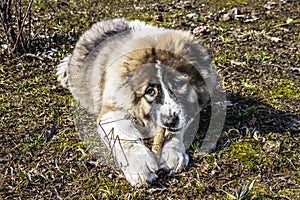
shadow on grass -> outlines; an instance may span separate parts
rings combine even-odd
[[[222,133],[218,141],[215,151],[220,151],[224,147],[228,145],[235,140],[241,139],[247,136],[258,140],[262,139],[271,134],[281,135],[284,137],[296,137],[296,135],[300,133],[300,122],[299,118],[296,114],[290,113],[276,109],[269,105],[253,98],[234,94],[227,95],[230,103],[227,107],[226,114],[226,118]],[[209,108],[201,112],[200,126],[198,132],[198,136],[194,141],[195,146],[189,149],[192,153],[200,146],[203,139],[208,128],[211,115]],[[259,135],[262,138],[258,138]]]

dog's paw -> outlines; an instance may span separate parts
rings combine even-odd
[[[185,152],[185,150],[181,150],[175,147],[165,147],[167,148],[163,148],[161,155],[160,162],[160,166],[159,168],[164,170],[166,171],[170,171],[170,173],[176,173],[180,172],[187,166],[189,161],[189,157]]]
[[[125,175],[126,179],[131,185],[135,187],[139,187],[143,186],[146,187],[157,178],[157,175],[153,172],[147,171],[149,172],[141,172],[127,171],[123,171],[124,175]]]
[[[137,151],[131,151],[126,153],[126,157],[121,158],[119,156],[118,161],[125,176],[128,182],[133,186],[139,187],[142,186],[146,186],[157,178],[156,171],[158,170],[158,166],[153,154],[151,152],[148,148],[144,147],[145,148],[139,148],[135,150]]]

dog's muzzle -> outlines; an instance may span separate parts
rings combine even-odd
[[[161,122],[165,128],[166,127],[169,131],[173,132],[177,132],[176,131],[180,130],[179,124],[180,120],[178,114],[174,113],[173,115],[169,115],[161,114],[160,119],[161,117]]]

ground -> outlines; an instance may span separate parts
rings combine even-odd
[[[225,1],[164,1],[160,4],[156,1],[99,1],[95,0],[83,1],[78,0],[60,1],[34,1],[32,8],[32,43],[25,53],[8,56],[3,29],[0,29],[0,104],[0,199],[198,199],[297,199],[300,195],[300,83],[300,4],[299,0],[249,1],[245,0]],[[161,173],[158,181],[149,188],[133,188],[112,167],[98,163],[89,152],[75,131],[71,105],[72,99],[70,93],[56,81],[55,68],[59,61],[71,51],[80,34],[94,21],[124,16],[128,20],[137,19],[160,26],[191,31],[209,51],[214,60],[218,74],[222,77],[222,84],[231,103],[228,107],[225,125],[216,151],[201,157],[197,149],[201,143],[197,139],[188,151],[192,161],[185,172],[169,177]]]

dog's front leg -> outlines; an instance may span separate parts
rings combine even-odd
[[[156,172],[158,168],[155,158],[151,151],[141,142],[141,135],[139,131],[133,125],[131,120],[126,119],[126,113],[118,111],[110,112],[101,117],[101,119],[98,119],[98,131],[100,134],[102,139],[111,151],[129,183],[133,186],[139,186],[146,185],[151,182],[157,178]]]
[[[183,131],[179,133],[173,134],[169,140],[165,141],[164,145],[163,146],[160,161],[160,169],[163,169],[170,172],[171,173],[175,172],[176,173],[180,172],[187,166],[189,161],[189,157],[185,152],[185,147],[183,141]]]

